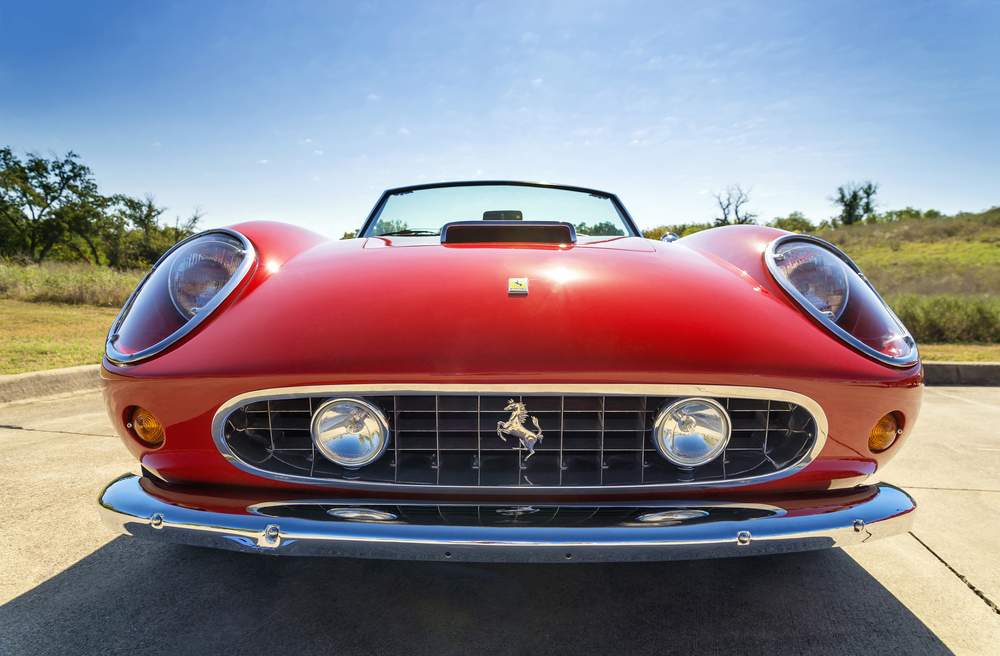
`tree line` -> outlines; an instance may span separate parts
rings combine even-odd
[[[792,213],[787,217],[779,217],[762,224],[794,232],[813,232],[864,223],[877,223],[943,216],[941,212],[933,210],[922,211],[911,207],[878,213],[875,197],[880,184],[870,181],[859,183],[853,182],[840,186],[829,199],[839,210],[838,214],[815,224],[798,211]],[[713,193],[719,214],[713,222],[666,225],[642,231],[647,238],[658,239],[670,231],[681,236],[720,226],[758,223],[758,214],[747,211],[752,186],[745,190],[738,183],[723,191]]]
[[[90,169],[79,161],[79,156],[73,152],[47,159],[35,153],[27,153],[22,159],[8,147],[0,149],[0,257],[39,264],[48,260],[79,261],[119,268],[147,268],[177,242],[195,233],[203,214],[197,209],[184,221],[178,217],[173,226],[160,224],[160,218],[167,209],[157,205],[151,193],[140,199],[121,194],[104,195],[100,192]]]

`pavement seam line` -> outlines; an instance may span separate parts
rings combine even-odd
[[[935,389],[930,391],[933,393],[953,399],[966,402],[975,405],[989,409],[994,410],[998,408],[995,406],[986,404],[950,394],[945,393]]]
[[[925,487],[909,485],[905,485],[906,489],[934,490],[935,491],[960,491],[977,492],[996,493],[1000,493],[1000,490],[981,489],[959,488],[933,487]]]
[[[977,588],[964,576],[957,571],[932,549],[911,531],[908,533],[929,552],[943,564],[964,583],[993,610],[995,614],[1000,614],[1000,608],[981,591]]]
[[[32,432],[42,432],[73,435],[93,437],[115,437],[113,436],[96,434],[82,433],[67,431],[50,430],[26,428],[25,427],[10,425],[0,425],[0,429],[17,430]]]

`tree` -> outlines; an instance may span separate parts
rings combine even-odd
[[[119,194],[113,198],[114,203],[105,216],[101,233],[104,251],[108,265],[121,268],[148,268],[176,243],[195,233],[199,222],[204,215],[199,208],[195,209],[190,217],[183,222],[177,216],[174,226],[161,226],[159,220],[167,208],[157,206],[153,194],[146,194],[142,200]]]
[[[749,213],[744,210],[741,216],[741,210],[750,200],[749,194],[752,190],[752,186],[744,192],[738,184],[729,186],[725,191],[725,195],[721,192],[712,194],[719,206],[722,216],[715,219],[715,226],[722,226],[734,224],[754,224],[758,215],[753,213]]]
[[[687,224],[663,225],[648,229],[642,230],[643,236],[648,239],[659,240],[665,233],[672,232],[680,237],[682,237],[715,227],[710,223],[702,224]]]
[[[851,182],[838,188],[837,195],[829,199],[836,205],[840,206],[841,210],[840,214],[835,221],[841,225],[851,225],[859,223],[862,219],[876,217],[875,210],[876,205],[874,197],[878,189],[878,184],[866,181],[862,184]]]
[[[89,168],[77,162],[78,156],[71,151],[62,159],[48,160],[29,152],[24,162],[7,147],[0,150],[0,209],[3,219],[3,233],[7,240],[3,250],[20,245],[35,262],[42,263],[56,245],[64,241],[68,235],[77,235],[91,242],[99,207],[106,202],[99,196]]]
[[[791,213],[788,217],[783,218],[779,217],[774,219],[766,225],[793,232],[806,232],[815,230],[816,226],[800,212],[796,211]]]
[[[610,221],[605,221],[589,226],[584,222],[575,225],[575,229],[578,234],[590,236],[622,236],[625,234],[620,228]]]

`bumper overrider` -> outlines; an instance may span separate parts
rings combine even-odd
[[[115,531],[150,540],[274,555],[341,556],[365,558],[494,562],[610,562],[676,560],[795,552],[858,544],[906,532],[911,528],[915,502],[901,489],[884,483],[842,491],[749,501],[692,500],[626,503],[508,504],[443,503],[379,500],[264,498],[245,498],[204,490],[192,491],[151,478],[127,474],[110,483],[98,498],[103,522]]]

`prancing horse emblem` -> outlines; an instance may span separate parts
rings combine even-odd
[[[513,412],[507,422],[498,422],[497,429],[498,436],[505,442],[504,433],[517,437],[524,449],[528,450],[529,454],[525,457],[525,461],[533,455],[535,444],[540,443],[543,438],[542,432],[537,418],[528,414],[525,404],[510,399],[505,411]],[[537,432],[533,432],[525,426],[529,417],[534,425]]]

